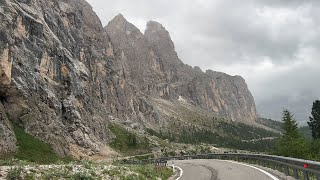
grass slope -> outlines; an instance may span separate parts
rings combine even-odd
[[[276,130],[280,132],[283,131],[282,128],[282,122],[269,119],[265,118],[263,118],[259,117],[258,119],[257,117],[257,123],[264,125],[268,127]]]
[[[117,150],[126,155],[136,155],[141,154],[148,153],[151,151],[149,141],[145,137],[141,137],[137,135],[134,133],[130,132],[123,127],[119,125],[115,124],[110,124],[108,127],[112,133],[116,136],[110,144],[112,148]]]
[[[14,123],[13,124],[13,129],[16,136],[17,140],[18,151],[14,154],[14,157],[21,160],[24,160],[41,164],[47,164],[54,163],[61,160],[68,161],[68,159],[67,158],[63,159],[56,154],[50,145],[45,143],[25,132],[21,127]]]

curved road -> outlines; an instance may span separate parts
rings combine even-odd
[[[277,178],[270,174],[264,171],[254,167],[250,167],[250,165],[248,165],[236,162],[231,161],[215,160],[211,159],[209,160],[193,160],[173,161],[175,166],[180,167],[183,171],[183,176],[178,180],[278,180]]]

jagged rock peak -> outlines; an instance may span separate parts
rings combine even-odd
[[[198,66],[195,66],[193,67],[194,71],[195,71],[199,73],[203,73],[202,69]]]
[[[119,14],[113,18],[108,24],[105,28],[107,30],[108,34],[112,36],[114,34],[119,34],[119,32],[125,32],[127,37],[129,35],[139,36],[143,36],[143,35],[139,29],[134,25],[127,21],[123,15],[121,14]],[[123,37],[118,37],[121,38],[125,38]]]
[[[114,17],[112,21],[121,22],[127,22],[127,21],[124,16],[120,13]]]
[[[150,21],[148,22],[147,23],[147,29],[145,30],[154,31],[166,31],[165,27],[163,27],[163,25],[158,22],[154,21]]]
[[[182,63],[177,54],[175,50],[175,46],[171,38],[169,32],[159,23],[154,21],[150,21],[147,23],[147,27],[144,34],[146,39],[150,43],[152,47],[162,60],[165,69],[170,69],[174,71],[175,68],[178,68],[176,67],[171,67],[174,66],[178,66]]]
[[[150,21],[147,23],[147,27],[144,34],[148,40],[149,41],[153,44],[157,44],[161,46],[161,47],[165,47],[165,46],[169,49],[174,50],[174,44],[172,40],[171,39],[169,32],[165,29],[163,25],[155,21]]]
[[[116,25],[119,27],[117,28],[124,27],[128,22],[124,17],[122,14],[119,14],[113,18],[108,24],[106,27],[106,28],[110,26],[114,26]]]

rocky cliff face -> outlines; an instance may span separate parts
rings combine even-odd
[[[89,4],[83,0],[0,0],[0,137],[0,154],[16,151],[15,140],[10,121],[14,121],[24,128],[26,132],[52,145],[56,152],[62,155],[71,155],[77,158],[85,157],[108,156],[111,152],[107,145],[110,141],[112,136],[107,127],[109,122],[115,119],[140,128],[147,126],[155,127],[165,124],[165,116],[155,102],[161,100],[174,103],[182,99],[187,103],[236,121],[246,120],[252,122],[255,118],[255,107],[253,99],[243,79],[237,76],[233,77],[223,74],[210,71],[204,73],[198,68],[193,68],[182,63],[174,49],[174,45],[168,33],[159,23],[149,22],[145,34],[141,33],[135,26],[129,23],[120,15],[110,22],[105,30]]]
[[[1,136],[0,143],[0,147],[1,153],[10,153],[16,151],[16,139],[11,126],[7,117],[4,110],[2,103],[0,103],[0,138]]]
[[[110,136],[106,129],[107,122],[104,118],[108,115],[112,106],[116,106],[120,100],[112,97],[112,89],[118,88],[117,83],[113,83],[114,79],[108,77],[112,68],[112,53],[108,38],[98,18],[94,13],[90,5],[82,0],[72,0],[50,1],[40,0],[20,1],[2,0],[0,10],[0,47],[1,101],[4,107],[3,120],[9,119],[22,125],[27,132],[53,145],[54,149],[61,155],[71,154],[76,157],[98,153],[109,153],[106,145]],[[3,144],[10,144],[12,138],[5,138]],[[10,132],[9,123],[5,123],[6,131]],[[0,152],[6,152],[6,147],[0,146]],[[6,134],[10,137],[10,133]]]
[[[253,123],[256,119],[256,112],[255,103],[253,98],[243,78],[239,76],[231,76],[224,73],[216,72],[209,70],[202,75],[197,75],[188,85],[188,94],[186,94],[192,101],[203,109],[214,112],[222,116],[230,119],[234,121],[249,123]]]

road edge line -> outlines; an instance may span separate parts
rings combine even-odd
[[[181,168],[178,166],[174,165],[174,169],[175,168],[179,169],[180,173],[179,177],[176,179],[174,180],[179,180],[181,178],[183,174],[183,172],[182,168]],[[173,165],[169,165],[172,167],[173,167]]]
[[[247,164],[236,162],[235,161],[223,160],[224,161],[236,164],[242,165],[253,168],[254,169],[258,170],[263,173],[265,174],[274,180],[278,180],[280,179],[276,177],[270,173],[257,167]]]

